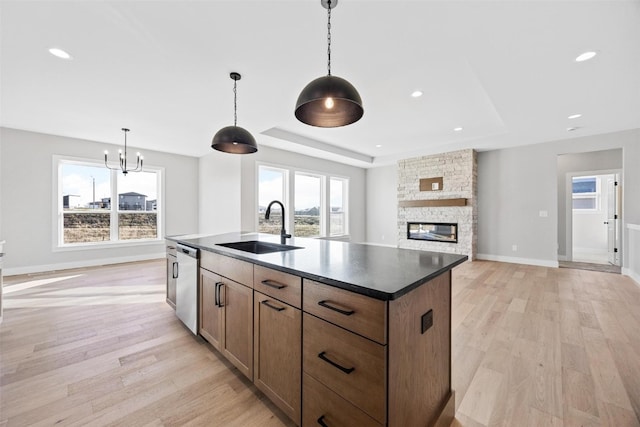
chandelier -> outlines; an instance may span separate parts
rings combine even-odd
[[[108,164],[108,151],[105,149],[104,154],[105,165],[108,169],[115,170],[121,170],[125,176],[130,172],[141,172],[142,170],[144,157],[137,151],[136,158],[136,167],[133,169],[128,169],[127,158],[127,133],[131,130],[126,128],[121,128],[124,133],[124,152],[120,149],[118,150],[119,154],[119,167],[110,167]]]

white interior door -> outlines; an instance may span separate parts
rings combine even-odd
[[[620,265],[620,259],[618,247],[619,231],[619,223],[620,221],[618,213],[619,199],[619,195],[618,174],[615,174],[607,180],[607,191],[608,195],[607,202],[607,218],[605,222],[607,226],[608,262],[615,265]]]

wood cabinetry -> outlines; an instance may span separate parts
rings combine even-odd
[[[254,382],[257,388],[263,392],[295,422],[299,425],[301,412],[301,310],[283,302],[256,291],[254,295]]]
[[[449,425],[453,419],[453,394],[451,390],[451,353],[450,270],[397,299],[386,302],[305,279],[303,283],[303,425],[384,425],[392,427],[435,425]]]
[[[346,400],[364,411],[380,423],[386,423],[386,347],[306,313],[303,318],[303,364],[305,372],[336,392]]]
[[[434,425],[451,425],[455,404],[451,383],[451,274],[450,269],[428,280],[398,298],[386,301],[215,253],[202,251],[200,274],[200,334],[225,356],[292,420],[302,426],[372,426],[403,427]]]
[[[303,394],[304,398],[302,426],[347,426],[370,427],[381,427],[384,425],[377,422],[367,414],[350,403],[309,375],[305,373],[303,375]]]
[[[175,309],[176,299],[176,287],[178,270],[177,255],[177,250],[175,244],[166,244],[166,269],[167,273],[166,286],[166,302]]]
[[[255,265],[254,274],[254,384],[262,391],[294,421],[299,425],[301,414],[301,376],[302,350],[301,346],[302,328],[301,300],[302,290],[302,279],[294,275]]]
[[[222,256],[216,254],[212,257],[205,251],[201,259],[200,278],[200,335],[206,339],[249,379],[253,380],[253,290],[251,286],[253,281],[253,265],[246,262],[229,258],[229,262]],[[232,280],[227,276],[232,276],[246,281],[247,285]],[[217,268],[217,272],[204,267]]]
[[[199,308],[200,318],[200,328],[199,333],[204,338],[217,350],[221,351],[222,322],[224,318],[222,313],[223,309],[218,303],[220,288],[222,281],[221,277],[201,267],[199,280],[200,290]]]

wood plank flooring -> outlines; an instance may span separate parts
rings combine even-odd
[[[165,264],[162,260],[5,278],[5,316],[0,328],[0,427],[41,425],[204,426],[291,426],[290,421],[211,347],[184,328],[164,300]],[[454,270],[452,327],[453,387],[456,392],[456,426],[640,426],[640,287],[627,277],[607,273],[477,261],[463,264]]]
[[[453,387],[456,391],[456,426],[640,426],[640,287],[628,277],[607,273],[564,268],[560,269],[491,262],[476,261],[464,264],[454,270],[452,324]]]
[[[5,317],[0,327],[0,426],[236,426],[293,426],[291,422],[247,380],[206,343],[192,335],[180,322],[165,301],[165,260],[57,272],[51,274],[5,277]]]

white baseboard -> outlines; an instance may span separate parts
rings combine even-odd
[[[396,245],[379,243],[371,242],[357,242],[360,244],[375,246],[388,247],[394,248],[398,249],[399,247]]]
[[[503,256],[487,254],[477,254],[476,258],[479,260],[497,261],[500,262],[520,264],[539,266],[555,268],[559,267],[558,261],[533,259],[514,257]]]
[[[9,268],[3,269],[3,275],[8,276],[24,274],[29,274],[86,267],[124,263],[129,262],[141,261],[164,258],[166,257],[166,252],[140,255],[133,256],[95,259],[70,262],[53,264],[37,265]]]
[[[632,271],[631,269],[627,268],[622,268],[621,271],[622,274],[629,277],[636,282],[636,286],[637,284],[640,288],[640,273]]]

